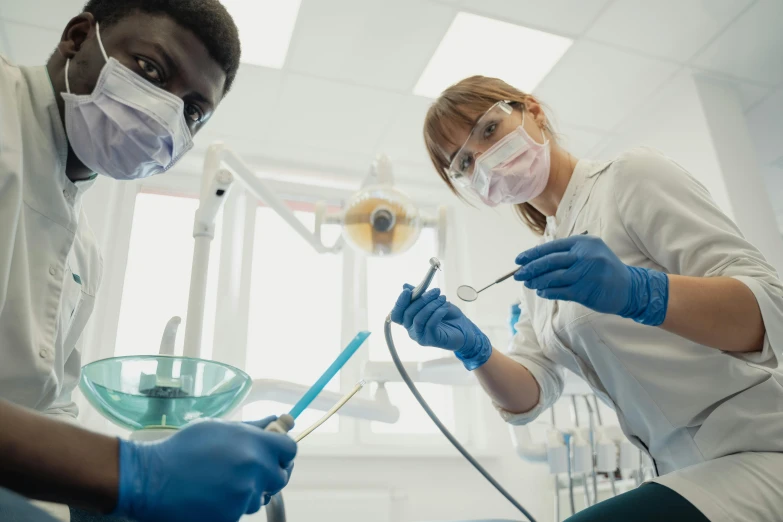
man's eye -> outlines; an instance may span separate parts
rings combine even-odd
[[[137,58],[137,63],[148,80],[154,84],[159,85],[163,83],[163,76],[158,68],[151,62],[147,60],[141,58]]]
[[[204,117],[203,113],[199,107],[192,104],[188,104],[185,108],[185,113],[186,119],[195,123],[200,123]]]

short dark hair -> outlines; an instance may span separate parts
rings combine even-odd
[[[142,12],[152,14],[166,14],[178,24],[194,33],[205,46],[211,57],[218,63],[225,73],[226,77],[224,88],[224,93],[229,90],[237,73],[240,61],[241,49],[237,26],[232,17],[218,0],[88,0],[83,11],[91,13],[97,22],[105,27],[115,24],[125,17],[135,12]]]

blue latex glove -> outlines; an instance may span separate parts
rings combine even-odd
[[[552,241],[531,249],[519,255],[515,261],[524,267],[513,276],[516,280],[525,282],[526,287],[536,290],[538,296],[548,299],[576,302],[601,313],[613,314],[632,319],[640,323],[655,326],[662,324],[665,318],[668,304],[668,277],[663,272],[624,265],[601,238],[583,235],[579,235]]]
[[[463,314],[461,310],[447,301],[438,288],[427,291],[418,299],[411,304],[412,286],[406,284],[391,313],[392,321],[405,327],[412,339],[423,346],[431,346],[453,351],[468,370],[473,370],[483,365],[490,357],[492,350],[491,343],[485,334]]]
[[[511,306],[511,315],[509,321],[510,328],[513,335],[516,335],[517,331],[516,329],[516,325],[519,321],[521,313],[521,307],[519,303],[516,303]]]
[[[297,447],[295,442],[288,436],[262,430],[276,417],[269,417],[261,421],[246,423],[205,420],[183,429],[167,439],[151,443],[120,441],[119,462],[119,497],[115,515],[124,516],[143,522],[159,521],[176,522],[236,522],[242,515],[255,513],[288,483]]]

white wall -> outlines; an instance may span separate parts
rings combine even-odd
[[[750,111],[747,115],[749,128],[757,151],[760,167],[766,182],[769,196],[774,210],[778,219],[779,228],[783,232],[783,87],[774,92]]]
[[[611,158],[633,146],[644,145],[658,149],[679,163],[705,185],[718,205],[735,221],[747,239],[756,246],[779,272],[783,272],[783,242],[778,228],[776,215],[771,204],[746,117],[741,109],[740,99],[732,86],[683,70],[641,109],[628,118],[615,136],[600,147],[598,155],[604,158]]]
[[[598,152],[598,156],[609,159],[635,146],[643,145],[658,149],[679,163],[690,172],[708,189],[718,205],[731,216],[732,209],[725,185],[720,176],[720,168],[693,79],[689,72],[683,71],[671,81],[641,110],[632,116],[621,128],[615,137],[608,141]]]

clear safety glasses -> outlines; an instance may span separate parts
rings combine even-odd
[[[464,188],[470,188],[472,184],[472,177],[477,156],[483,153],[504,137],[516,127],[511,116],[513,112],[512,102],[516,106],[516,102],[501,101],[493,105],[478,119],[466,141],[451,159],[449,170],[449,176],[454,183]]]

